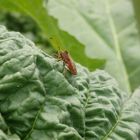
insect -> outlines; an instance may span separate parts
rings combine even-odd
[[[51,38],[52,42],[55,46],[57,45],[58,50],[59,48],[57,55],[58,60],[62,60],[64,65],[64,73],[66,69],[65,68],[66,65],[66,68],[72,73],[70,74],[77,75],[77,70],[75,65],[70,55],[67,50],[61,50],[60,46],[58,44],[60,43],[56,42],[58,40],[53,40],[55,39],[51,37],[50,40]]]

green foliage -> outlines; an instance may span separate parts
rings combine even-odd
[[[90,72],[85,68],[76,63],[78,75],[74,76],[67,71],[66,75],[63,74],[63,63],[58,61],[35,47],[34,44],[19,33],[13,32],[8,32],[4,27],[0,26],[0,85],[0,139],[3,140],[94,140],[92,139],[101,140],[138,140],[140,133],[140,89],[136,90],[130,98],[126,93],[119,89],[117,82],[109,75],[105,71],[98,70],[94,72]]]
[[[101,0],[97,1],[87,0],[89,1],[81,0],[68,0],[70,1],[62,0],[23,0],[0,0],[0,8],[6,9],[10,11],[18,11],[23,14],[27,14],[34,19],[39,26],[45,34],[48,39],[53,36],[60,40],[62,48],[66,48],[71,54],[74,59],[78,62],[87,67],[91,70],[104,66],[105,61],[107,62],[105,68],[109,73],[117,79],[122,89],[130,93],[139,86],[140,80],[137,75],[140,75],[140,70],[139,66],[140,58],[139,51],[140,53],[140,46],[138,36],[138,32],[136,26],[133,10],[132,4],[130,0]],[[56,18],[59,22],[57,24]]]
[[[4,25],[9,27],[16,26],[18,20],[22,23],[29,21],[21,17],[31,17],[37,24],[43,32],[43,38],[45,36],[54,48],[57,49],[55,43],[51,42],[50,37],[55,37],[60,43],[62,48],[68,50],[72,56],[72,58],[89,69],[89,70],[76,63],[78,75],[72,76],[68,70],[64,76],[63,71],[63,63],[50,56],[39,49],[29,40],[19,33],[13,32],[9,32],[4,27],[0,26],[0,114],[0,140],[125,140],[138,140],[140,136],[140,88],[133,92],[140,84],[140,68],[139,64],[140,60],[140,48],[138,32],[132,5],[131,0],[40,0],[0,0],[0,10],[14,12],[10,15],[16,15],[20,13],[22,16],[17,17],[13,16],[11,17],[15,24],[9,23]],[[39,38],[39,29],[31,23],[24,28],[27,31],[34,33],[33,37]],[[116,78],[114,79],[104,71],[98,70],[94,72],[88,71],[103,67],[106,61],[106,64],[104,69]],[[127,93],[132,93],[130,97]]]
[[[71,54],[73,58],[74,59],[78,62],[87,67],[91,70],[93,70],[100,67],[103,67],[105,60],[97,59],[96,58],[92,59],[86,56],[84,49],[85,47],[73,37],[68,33],[63,31],[58,27],[57,22],[56,20],[48,15],[48,13],[43,6],[43,1],[41,0],[1,0],[0,3],[0,8],[11,11],[17,11],[23,14],[26,14],[33,18],[42,30],[48,39],[48,41],[50,37],[56,37],[61,43],[62,48],[66,48]],[[56,49],[58,49],[54,47],[56,46],[52,46]]]

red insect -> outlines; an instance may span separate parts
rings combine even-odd
[[[53,40],[55,39],[51,37],[50,39],[51,39],[54,46],[59,49],[58,54],[57,53],[58,60],[62,60],[64,65],[64,71],[65,69],[65,65],[66,67],[71,73],[71,74],[76,75],[77,75],[77,70],[75,65],[69,53],[67,53],[69,52],[65,50],[63,51],[61,50],[59,44],[58,46],[58,42],[55,42],[58,40]]]
[[[75,65],[71,57],[68,52],[69,51],[64,50],[66,51],[59,51],[58,54],[58,59],[62,60],[68,69],[73,75],[77,75],[77,70]]]

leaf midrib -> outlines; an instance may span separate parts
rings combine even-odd
[[[120,48],[121,48],[118,37],[116,27],[112,16],[111,11],[109,0],[106,0],[105,2],[106,6],[106,10],[108,17],[108,19],[111,29],[114,41],[114,45],[115,51],[117,58],[117,60],[123,65],[123,69],[122,67],[124,74],[124,80],[126,81],[125,83],[127,84],[128,92],[131,93],[131,89],[130,82],[128,79],[129,79],[128,73],[123,59]]]

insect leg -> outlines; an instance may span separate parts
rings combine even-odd
[[[61,61],[62,59],[59,53],[58,52],[53,55],[57,60],[57,61]]]
[[[65,66],[66,66],[65,62],[63,62],[63,75],[66,76],[66,74],[67,70]]]
[[[56,58],[59,58],[60,56],[58,52],[56,52],[52,55]]]

